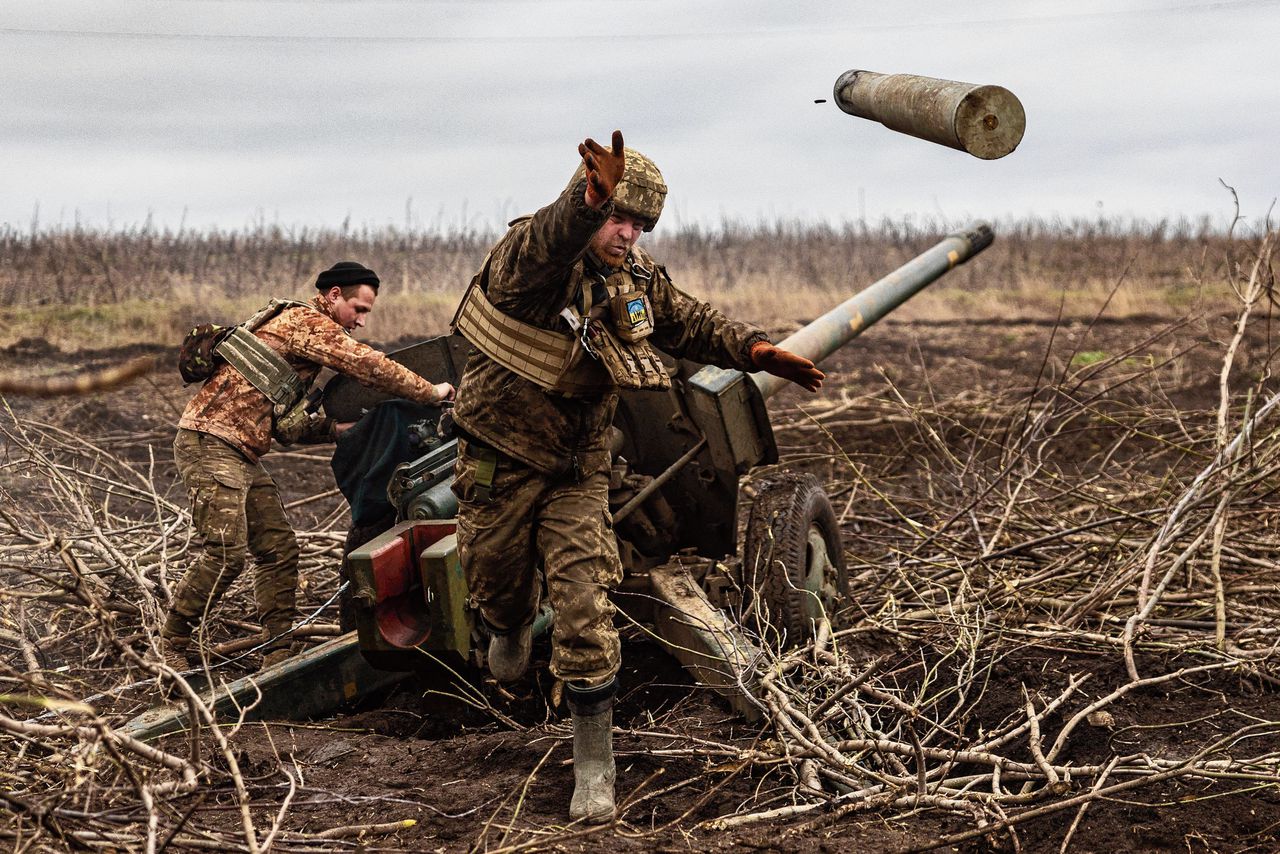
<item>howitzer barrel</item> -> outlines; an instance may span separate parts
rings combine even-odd
[[[818,363],[952,268],[970,259],[992,243],[994,236],[990,226],[980,222],[948,237],[780,342],[778,346]],[[764,398],[768,398],[788,384],[786,380],[769,374],[755,373],[750,375]]]
[[[834,99],[841,110],[851,115],[876,121],[893,130],[964,151],[980,159],[995,159],[1007,155],[1017,147],[1025,130],[1025,112],[1018,98],[1006,88],[993,85],[979,85],[906,74],[884,74],[862,70],[850,70],[839,76],[834,87]]]

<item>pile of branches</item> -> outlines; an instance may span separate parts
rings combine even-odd
[[[853,611],[823,616],[811,641],[789,648],[784,637],[761,643],[759,698],[775,738],[747,753],[730,743],[697,749],[766,765],[787,764],[795,783],[784,804],[714,819],[717,829],[807,814],[829,821],[833,812],[946,810],[971,819],[971,829],[935,841],[941,847],[981,835],[1000,836],[1019,824],[1063,810],[1074,816],[1061,843],[1064,850],[1092,802],[1171,780],[1274,786],[1280,777],[1280,719],[1248,717],[1235,730],[1164,753],[1099,751],[1089,733],[1114,729],[1122,704],[1171,686],[1201,685],[1228,675],[1268,689],[1280,684],[1280,423],[1269,330],[1276,234],[1271,233],[1232,283],[1242,307],[1218,357],[1219,406],[1196,412],[1177,402],[1180,383],[1203,383],[1181,368],[1187,350],[1156,359],[1149,355],[1190,320],[1162,327],[1124,351],[1080,360],[1078,350],[1056,361],[1068,369],[1054,377],[1048,354],[1033,387],[912,403],[888,379],[886,392],[812,406],[777,433],[798,464],[825,438],[836,450],[833,492],[845,531]],[[1043,649],[1081,667],[995,697],[997,675],[1046,658]],[[877,450],[840,448],[849,431],[892,431],[902,440]],[[1253,350],[1244,381],[1236,376],[1244,349]]]
[[[831,489],[850,556],[848,609],[821,617],[807,640],[761,637],[754,692],[767,726],[765,736],[745,743],[657,728],[630,737],[661,740],[649,755],[705,758],[709,765],[788,775],[786,785],[703,822],[714,829],[809,817],[826,822],[861,812],[902,815],[934,809],[963,816],[971,827],[933,844],[1010,834],[1021,824],[1058,811],[1071,816],[1063,850],[1092,803],[1138,788],[1185,780],[1273,785],[1280,776],[1280,720],[1256,719],[1177,753],[1100,751],[1088,732],[1109,731],[1133,698],[1167,685],[1204,683],[1223,675],[1275,686],[1280,613],[1279,391],[1264,333],[1273,296],[1274,233],[1231,282],[1242,305],[1231,333],[1220,342],[1217,409],[1193,410],[1179,400],[1186,350],[1150,357],[1182,327],[1165,326],[1120,352],[1084,360],[1051,347],[1032,385],[942,398],[903,392],[887,378],[882,392],[810,405],[776,432],[792,466],[834,464]],[[0,515],[0,745],[0,793],[9,817],[0,835],[20,847],[56,840],[67,848],[160,850],[169,845],[229,850],[327,850],[320,840],[395,828],[336,828],[303,836],[282,829],[300,785],[284,763],[265,827],[235,750],[241,722],[219,720],[188,681],[164,667],[155,640],[173,584],[191,559],[186,501],[171,499],[141,436],[85,437],[10,414],[0,425],[5,447]],[[170,753],[122,735],[118,725],[153,703],[160,686],[189,706],[186,750]],[[343,536],[333,515],[300,537],[312,605],[331,600]],[[1010,697],[992,695],[1001,674],[1016,671],[1030,649],[1115,661],[1115,679],[1097,667],[1049,671]],[[212,783],[232,794],[239,830],[187,829],[198,800],[177,813],[166,799]],[[214,648],[208,675],[234,674],[244,647],[228,642]],[[208,623],[214,640],[252,628],[225,615],[252,611],[236,601]],[[845,436],[889,430],[897,441],[855,448]]]
[[[194,674],[174,672],[163,663],[156,643],[173,587],[191,560],[191,523],[185,500],[175,500],[156,485],[172,479],[151,455],[159,434],[116,434],[90,440],[59,425],[20,418],[8,409],[0,415],[3,486],[0,490],[0,706],[0,800],[9,819],[0,832],[17,850],[51,843],[61,848],[156,850],[169,843],[205,848],[263,850],[279,830],[254,828],[248,790],[234,751],[238,722],[216,719],[206,694],[193,688]],[[243,676],[265,640],[258,627],[232,617],[252,613],[246,584],[237,583],[226,603],[205,621],[203,684],[221,685]],[[212,779],[224,781],[235,793],[245,830],[231,839],[179,836],[184,821],[166,802],[175,795],[192,792]],[[299,536],[306,601],[332,603],[344,532],[333,530],[346,514],[334,514],[327,524]],[[189,749],[181,756],[138,741],[120,730],[120,724],[154,705],[161,692],[188,705]],[[299,636],[336,635],[338,626],[316,622],[322,611],[332,620],[337,607],[314,609]],[[215,755],[202,754],[202,731],[213,740]]]

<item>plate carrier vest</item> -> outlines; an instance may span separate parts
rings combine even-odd
[[[573,270],[582,280],[582,305],[565,307],[560,313],[573,332],[559,332],[538,327],[507,315],[492,304],[486,295],[491,252],[469,285],[450,326],[493,361],[550,392],[570,396],[600,395],[622,389],[666,390],[671,384],[670,376],[653,347],[644,339],[652,330],[652,311],[647,294],[654,273],[628,257],[629,264],[606,279],[607,302],[592,306],[590,274]],[[618,318],[619,309],[627,311],[627,318]]]

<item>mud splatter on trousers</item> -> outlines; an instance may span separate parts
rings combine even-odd
[[[580,481],[569,475],[552,476],[500,454],[490,473],[485,472],[480,457],[487,449],[474,449],[461,439],[453,488],[459,499],[458,536],[459,552],[473,604],[487,623],[500,630],[514,628],[533,620],[538,607],[541,585],[538,569],[542,567],[549,602],[556,612],[552,637],[551,674],[563,680],[597,684],[615,675],[620,666],[620,642],[613,621],[615,609],[607,593],[621,582],[623,573],[608,509],[608,452],[587,453],[579,466]]]

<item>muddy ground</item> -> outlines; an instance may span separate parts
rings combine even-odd
[[[286,796],[284,766],[301,782],[284,821],[288,830],[303,831],[414,818],[415,826],[364,840],[362,850],[492,850],[515,846],[594,851],[904,851],[971,828],[971,818],[939,811],[824,810],[723,831],[708,826],[716,818],[780,806],[796,799],[795,782],[785,770],[697,756],[669,757],[654,752],[702,737],[747,748],[772,732],[743,722],[634,629],[626,629],[621,698],[615,714],[620,821],[594,831],[565,827],[572,776],[567,712],[551,706],[545,639],[535,647],[535,666],[529,679],[504,692],[473,673],[474,682],[504,719],[443,695],[457,691],[440,675],[417,677],[326,720],[250,725],[234,741],[262,824]],[[901,399],[920,406],[961,405],[1029,389],[1051,375],[1123,354],[1137,364],[1156,364],[1177,354],[1177,376],[1164,376],[1160,397],[1193,418],[1210,418],[1219,403],[1218,372],[1231,318],[1200,319],[1176,328],[1155,317],[1096,322],[884,323],[829,360],[826,400]],[[1280,790],[1251,780],[1156,784],[1092,804],[1071,839],[1070,851],[1271,851],[1280,848]],[[1188,745],[1206,743],[1248,719],[1276,720],[1277,696],[1269,683],[1246,675],[1221,671],[1210,679],[1178,681],[1127,696],[1112,706],[1114,723],[1073,742],[1073,761],[1103,761],[1113,753],[1182,756]],[[818,405],[789,390],[770,402],[784,465],[815,471],[825,483],[839,512],[857,496],[847,466],[857,464],[927,501],[932,489],[913,426],[890,418],[831,421],[820,431],[804,429]],[[103,443],[140,466],[151,466],[162,492],[172,496],[171,425],[188,394],[164,368],[155,377],[124,390],[72,401],[8,401],[17,419],[50,422]],[[1021,689],[1062,684],[1069,674],[1093,674],[1091,697],[1125,682],[1124,666],[1114,649],[1029,641],[994,667],[978,712],[994,726],[1021,703]],[[1066,810],[943,850],[1057,851],[1077,811]],[[323,450],[266,458],[287,503],[321,494],[332,486]],[[0,353],[0,371],[34,362],[67,368],[107,363],[148,348],[63,354],[30,340]],[[192,811],[190,826],[235,830],[231,790],[223,783],[173,802],[174,816]],[[344,527],[340,499],[316,500],[290,511],[298,528]],[[854,556],[876,552],[879,531],[855,509],[844,514],[846,546]],[[1269,363],[1269,330],[1259,327],[1242,352],[1240,377],[1257,377]],[[318,605],[334,590],[335,565],[314,571],[305,599]],[[2,484],[17,500],[31,488],[6,468]],[[916,652],[902,639],[878,641],[905,662]],[[1154,669],[1180,667],[1179,651],[1143,660]],[[355,850],[352,843],[314,840],[315,850]],[[1081,469],[1096,461],[1096,450],[1081,442]],[[227,639],[245,629],[223,627]],[[862,619],[854,607],[846,624]]]

